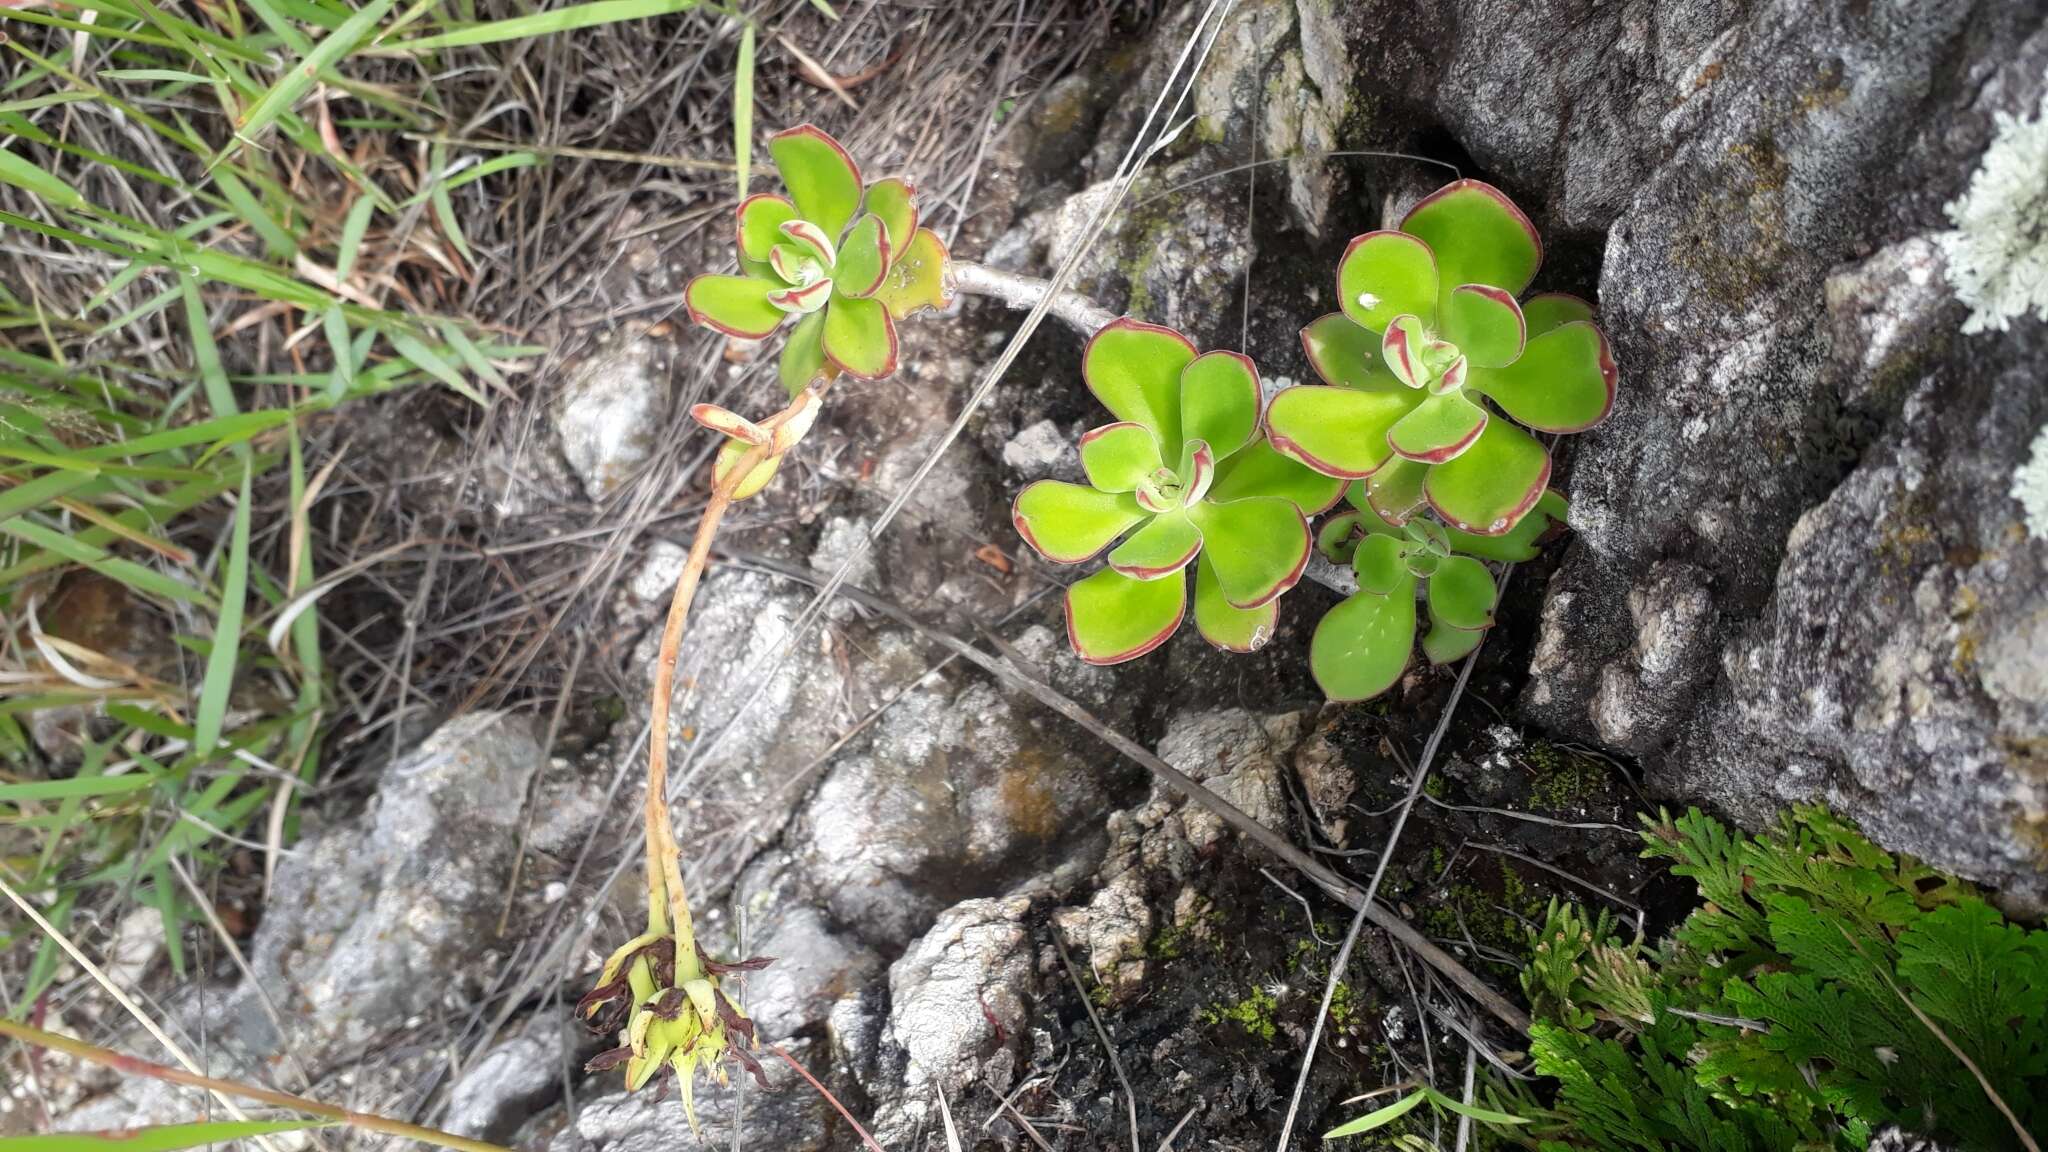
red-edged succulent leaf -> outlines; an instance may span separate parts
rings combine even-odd
[[[1489,419],[1474,444],[1457,458],[1431,468],[1423,486],[1429,503],[1448,526],[1477,535],[1496,536],[1508,532],[1539,500],[1550,475],[1550,456],[1541,443],[1507,419]]]
[[[1328,698],[1337,701],[1355,701],[1377,696],[1398,682],[1412,655],[1417,619],[1413,577],[1406,577],[1385,596],[1361,591],[1338,604],[1321,620],[1310,642],[1311,673]]]
[[[746,259],[758,262],[768,260],[770,251],[783,240],[781,225],[798,218],[796,208],[789,200],[779,195],[759,193],[743,199],[736,212],[736,236],[739,252]]]
[[[1432,620],[1450,627],[1467,630],[1483,629],[1492,625],[1497,590],[1493,574],[1478,560],[1462,556],[1443,558],[1428,582],[1427,594]]]
[[[1154,580],[1177,573],[1189,563],[1202,548],[1204,540],[1185,512],[1172,512],[1155,516],[1136,530],[1110,551],[1107,559],[1111,568],[1135,579]]]
[[[837,260],[837,244],[833,238],[837,233],[828,234],[816,223],[802,218],[785,222],[779,229],[785,237],[814,258],[822,267],[831,268]]]
[[[1449,627],[1440,621],[1433,621],[1430,628],[1423,638],[1422,646],[1425,656],[1432,664],[1441,665],[1450,663],[1466,656],[1479,646],[1485,635],[1485,629],[1466,630]]]
[[[814,313],[825,307],[833,292],[833,282],[828,279],[822,279],[805,286],[780,289],[769,293],[767,299],[770,304],[782,312],[804,314]]]
[[[778,377],[792,398],[830,369],[821,343],[825,317],[823,312],[816,312],[802,318],[792,329],[778,361]]]
[[[884,223],[879,216],[869,213],[861,216],[839,248],[837,262],[833,268],[833,281],[838,291],[846,295],[858,298],[870,296],[881,286],[890,264],[891,249]]]
[[[892,250],[893,259],[882,284],[872,297],[882,301],[896,320],[928,309],[942,309],[950,303],[951,296],[946,283],[947,250],[942,240],[928,229],[919,228],[913,234],[908,249]]]
[[[898,340],[894,325],[885,307],[875,299],[859,299],[835,295],[826,309],[822,333],[822,349],[828,360],[848,375],[859,379],[874,380],[888,376],[896,370],[898,363]]]
[[[1409,545],[1399,537],[1370,533],[1358,542],[1352,558],[1352,565],[1362,590],[1377,595],[1387,595],[1411,577],[1408,561]]]
[[[1249,358],[1236,352],[1212,351],[1197,357],[1182,370],[1180,384],[1180,409],[1183,437],[1205,441],[1220,461],[1248,445],[1259,427],[1261,392],[1257,368]]]
[[[1370,476],[1356,482],[1363,490],[1365,500],[1383,521],[1397,527],[1406,523],[1413,514],[1425,505],[1423,486],[1430,465],[1398,456]]]
[[[1434,322],[1439,295],[1437,262],[1427,242],[1400,231],[1377,231],[1352,238],[1340,262],[1337,283],[1338,298],[1343,314],[1373,332],[1381,332],[1398,316],[1410,313],[1421,318],[1426,326]]]
[[[804,285],[824,278],[822,266],[818,264],[809,247],[790,242],[776,244],[770,248],[767,262],[770,271],[786,285]]]
[[[867,211],[879,217],[884,224],[891,251],[903,252],[917,229],[918,215],[915,187],[905,180],[891,177],[870,184],[866,191],[865,207]]]
[[[1129,494],[1101,492],[1085,486],[1050,480],[1031,483],[1014,499],[1013,522],[1020,535],[1037,553],[1054,562],[1072,564],[1092,558],[1148,515]]]
[[[1521,358],[1506,367],[1474,371],[1470,386],[1492,398],[1509,416],[1539,431],[1566,433],[1583,431],[1603,422],[1613,407],[1618,374],[1605,334],[1589,321],[1570,321],[1530,340]]]
[[[859,170],[843,147],[832,137],[812,125],[804,124],[769,137],[769,151],[801,217],[821,227],[829,237],[837,237],[852,219],[862,202],[862,182]]]
[[[1451,360],[1428,386],[1433,395],[1445,395],[1459,392],[1464,388],[1470,369],[1470,361],[1461,355]],[[1446,343],[1445,347],[1452,347]]]
[[[1154,431],[1168,456],[1178,455],[1181,446],[1180,381],[1182,371],[1196,358],[1196,348],[1186,337],[1171,329],[1122,317],[1099,329],[1084,350],[1083,375],[1093,393],[1119,420],[1139,423]]]
[[[1447,533],[1449,547],[1455,552],[1497,562],[1521,562],[1535,558],[1539,553],[1537,542],[1554,524],[1564,521],[1569,510],[1565,499],[1556,489],[1546,489],[1533,507],[1506,533],[1496,536],[1481,536],[1453,529]]]
[[[1370,391],[1389,391],[1404,387],[1385,366],[1381,356],[1379,336],[1354,322],[1342,313],[1330,313],[1300,330],[1304,352],[1313,369],[1328,385]]]
[[[1494,368],[1513,363],[1521,354],[1527,337],[1524,316],[1513,295],[1503,289],[1483,284],[1464,284],[1453,289],[1445,302],[1442,326],[1443,337],[1455,344],[1474,366]]]
[[[1256,496],[1277,496],[1293,502],[1307,516],[1318,515],[1333,506],[1342,496],[1345,480],[1318,473],[1275,449],[1262,437],[1221,463],[1207,497],[1213,502],[1224,502]]]
[[[1367,534],[1362,514],[1355,510],[1347,510],[1326,519],[1316,533],[1315,550],[1334,564],[1350,564],[1354,558],[1356,550]]]
[[[768,300],[769,295],[781,287],[773,282],[731,275],[700,275],[690,280],[685,292],[686,307],[693,322],[736,337],[758,339],[770,335],[782,322],[786,313]]]
[[[1091,664],[1110,665],[1143,656],[1171,637],[1185,614],[1188,581],[1182,576],[1155,580],[1138,580],[1106,568],[1070,586],[1066,597],[1069,642],[1081,659]]]
[[[1081,437],[1079,451],[1084,472],[1092,486],[1101,491],[1115,493],[1132,492],[1164,466],[1157,438],[1151,430],[1137,423],[1119,422],[1092,429]]]
[[[1576,296],[1565,293],[1541,293],[1530,298],[1521,305],[1527,327],[1527,336],[1530,340],[1561,325],[1577,321],[1593,321],[1594,310],[1591,304]]]
[[[1388,441],[1396,453],[1407,459],[1428,464],[1439,464],[1457,457],[1471,448],[1489,422],[1487,411],[1459,392],[1431,395],[1389,428]]]
[[[1190,437],[1184,443],[1182,457],[1177,473],[1181,483],[1180,500],[1182,506],[1191,506],[1201,501],[1207,494],[1215,477],[1216,463],[1213,451],[1205,441]]]
[[[1383,337],[1381,352],[1385,364],[1400,383],[1411,389],[1419,389],[1429,382],[1431,372],[1424,362],[1424,354],[1427,338],[1421,320],[1413,314],[1398,316],[1388,324]]]
[[[1543,252],[1539,235],[1527,216],[1501,191],[1481,181],[1466,179],[1446,185],[1417,204],[1402,222],[1401,231],[1422,239],[1435,253],[1443,294],[1460,285],[1473,283],[1491,285],[1518,297],[1529,286],[1542,262]]]
[[[758,493],[771,481],[779,467],[782,456],[771,455],[755,465],[734,493],[734,500],[747,499]],[[741,457],[755,446],[738,440],[727,440],[721,447],[714,461],[714,483],[721,483],[739,463]]]
[[[1275,497],[1256,497],[1224,503],[1205,502],[1188,509],[1190,517],[1203,536],[1205,554],[1210,558],[1226,601],[1237,607],[1254,608],[1269,602],[1297,583],[1311,551],[1311,536],[1305,519],[1294,503]]]
[[[692,406],[689,413],[692,420],[701,426],[732,438],[756,445],[769,442],[770,433],[756,424],[720,406],[708,403],[699,403]]]
[[[1256,608],[1244,609],[1235,607],[1224,597],[1212,566],[1205,555],[1197,558],[1194,588],[1194,617],[1198,631],[1212,646],[1228,651],[1247,653],[1259,650],[1270,640],[1276,630],[1278,599]]]
[[[1327,476],[1360,477],[1373,473],[1394,454],[1387,440],[1387,430],[1423,400],[1423,393],[1406,388],[1378,393],[1321,386],[1299,386],[1281,391],[1270,404],[1267,415],[1268,435],[1274,449]]]

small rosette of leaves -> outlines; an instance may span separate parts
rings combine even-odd
[[[1367,499],[1364,486],[1355,482],[1346,493],[1351,509],[1328,520],[1318,533],[1317,546],[1333,562],[1351,564],[1360,590],[1333,608],[1318,625],[1310,646],[1311,672],[1328,697],[1340,701],[1362,700],[1382,693],[1399,681],[1408,666],[1418,630],[1418,596],[1427,607],[1431,625],[1423,638],[1423,652],[1432,663],[1443,665],[1472,653],[1493,621],[1498,585],[1484,561],[1516,562],[1534,557],[1537,538],[1566,512],[1563,497],[1547,490],[1511,531],[1490,537],[1451,529],[1420,515],[1397,525],[1382,517]]]
[[[1446,524],[1470,534],[1497,536],[1511,531],[1542,497],[1550,478],[1551,456],[1530,431],[1557,433],[1581,432],[1604,420],[1612,408],[1618,377],[1611,350],[1585,301],[1558,293],[1520,300],[1542,263],[1542,245],[1532,223],[1502,192],[1482,182],[1463,179],[1433,193],[1407,214],[1398,230],[1372,232],[1352,239],[1338,268],[1339,312],[1321,317],[1301,332],[1307,357],[1324,383],[1287,389],[1274,398],[1266,419],[1276,449],[1324,474],[1366,481],[1365,495],[1384,520],[1397,526],[1426,505]]]
[[[792,396],[815,380],[841,373],[867,381],[891,375],[899,365],[896,322],[918,311],[946,304],[946,247],[934,232],[920,226],[915,188],[904,179],[891,178],[864,185],[860,170],[837,140],[808,123],[770,137],[768,148],[789,195],[759,194],[747,197],[736,210],[739,275],[699,275],[686,288],[685,301],[693,321],[739,338],[765,339],[793,316],[796,321],[781,355],[778,374]]]
[[[1202,353],[1180,332],[1124,318],[1105,326],[1088,344],[1082,369],[1089,388],[1117,419],[1084,435],[1079,449],[1088,484],[1041,480],[1016,498],[1013,517],[1020,534],[1040,555],[1061,564],[1079,564],[1107,550],[1108,567],[1071,585],[1067,598],[1068,635],[1076,654],[1092,664],[1114,664],[1146,654],[1169,638],[1187,615],[1191,567],[1196,627],[1211,644],[1233,651],[1256,651],[1274,634],[1278,598],[1298,581],[1312,548],[1307,519],[1336,504],[1343,484],[1278,454],[1262,435],[1262,393],[1256,368],[1248,358],[1225,350]]]
[[[745,1068],[766,1089],[764,1073],[750,1051],[756,1045],[754,1024],[724,993],[720,979],[731,972],[762,970],[772,961],[757,957],[729,965],[712,961],[693,940],[680,960],[675,936],[647,934],[628,942],[607,959],[596,987],[579,1000],[576,1011],[592,1034],[617,1034],[621,1044],[592,1058],[585,1068],[593,1073],[623,1067],[628,1091],[635,1091],[665,1074],[674,1073],[690,1124],[695,1132],[694,1079],[700,1069],[721,1085],[726,1082],[726,1060]]]

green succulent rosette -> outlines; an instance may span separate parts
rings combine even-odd
[[[1618,374],[1608,342],[1584,301],[1558,293],[1521,299],[1542,263],[1542,243],[1529,219],[1502,192],[1480,181],[1461,180],[1432,193],[1407,214],[1398,230],[1371,232],[1352,239],[1337,270],[1340,311],[1314,321],[1301,332],[1307,357],[1324,383],[1287,389],[1274,398],[1266,418],[1274,448],[1321,473],[1362,481],[1366,498],[1385,520],[1397,526],[1426,505],[1447,525],[1477,536],[1509,533],[1542,497],[1551,474],[1550,454],[1531,432],[1580,432],[1602,422],[1613,406]]]
[[[1311,672],[1329,699],[1350,702],[1375,696],[1396,684],[1409,665],[1419,625],[1418,594],[1427,608],[1431,625],[1422,642],[1424,654],[1435,665],[1460,659],[1475,649],[1493,620],[1497,582],[1484,561],[1511,563],[1534,558],[1538,539],[1568,511],[1563,496],[1547,489],[1510,531],[1496,535],[1479,535],[1444,526],[1422,515],[1395,524],[1377,512],[1364,487],[1354,482],[1345,495],[1351,509],[1326,521],[1317,534],[1317,549],[1334,562],[1351,564],[1360,589],[1323,616],[1310,642]]]
[[[1172,636],[1187,615],[1191,566],[1196,626],[1209,643],[1228,650],[1255,651],[1273,635],[1279,597],[1298,581],[1311,551],[1308,519],[1337,503],[1345,482],[1313,471],[1275,451],[1262,434],[1262,392],[1256,367],[1246,356],[1225,350],[1199,353],[1187,336],[1124,317],[1102,328],[1087,345],[1082,371],[1090,390],[1117,419],[1082,436],[1079,450],[1087,485],[1048,480],[1031,484],[1016,497],[1012,518],[1021,536],[1037,553],[1059,564],[1080,564],[1108,550],[1107,567],[1071,585],[1066,600],[1069,639],[1078,656],[1093,664],[1114,664],[1144,655]]]
[[[739,338],[764,339],[794,316],[795,324],[781,354],[778,374],[792,396],[816,379],[838,373],[865,380],[884,378],[897,370],[899,346],[895,323],[921,310],[946,305],[946,247],[936,234],[920,226],[915,188],[895,177],[864,185],[859,168],[837,140],[808,123],[770,137],[767,147],[789,195],[759,194],[747,197],[736,210],[739,275],[708,274],[695,277],[686,287],[685,302],[692,321]]]

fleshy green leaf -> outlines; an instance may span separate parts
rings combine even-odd
[[[1403,221],[1400,230],[1422,239],[1435,252],[1443,293],[1459,285],[1473,283],[1491,285],[1518,297],[1530,284],[1542,262],[1543,253],[1537,230],[1524,213],[1503,193],[1485,182],[1466,179],[1445,186],[1418,203]]]
[[[1355,478],[1372,474],[1394,454],[1385,437],[1389,428],[1425,398],[1419,391],[1403,388],[1396,391],[1372,392],[1312,385],[1285,389],[1272,400],[1267,413],[1268,435],[1275,449],[1326,475]]]
[[[885,227],[891,251],[900,253],[905,250],[917,229],[918,215],[914,186],[901,178],[886,178],[869,186],[866,192],[865,207],[867,211],[880,217]]]
[[[1481,629],[1491,626],[1496,598],[1496,585],[1492,575],[1481,561],[1462,556],[1451,556],[1442,561],[1428,582],[1427,593],[1432,620],[1450,627],[1467,630]]]
[[[843,372],[856,378],[870,380],[886,377],[897,369],[898,341],[893,322],[883,304],[873,299],[858,299],[835,294],[825,309],[822,331],[822,346],[825,356]]]
[[[1184,442],[1181,461],[1176,473],[1181,482],[1180,503],[1184,506],[1192,506],[1204,498],[1213,483],[1216,469],[1215,456],[1207,442],[1198,438],[1189,438]]]
[[[1316,532],[1315,549],[1333,563],[1349,565],[1354,559],[1356,550],[1366,535],[1363,515],[1355,510],[1349,510],[1328,518]]]
[[[1399,383],[1411,389],[1419,389],[1429,382],[1431,373],[1423,358],[1427,338],[1421,320],[1413,314],[1406,314],[1395,318],[1388,324],[1383,338],[1381,352],[1384,363]]]
[[[758,339],[770,335],[782,322],[787,313],[768,301],[768,296],[782,287],[767,281],[728,275],[699,275],[686,286],[685,304],[693,322],[741,338]]]
[[[1433,664],[1440,665],[1450,663],[1466,656],[1480,644],[1485,634],[1484,629],[1470,630],[1452,628],[1436,620],[1423,637],[1422,645],[1425,656]]]
[[[1310,670],[1327,697],[1336,701],[1358,701],[1378,695],[1398,682],[1412,654],[1417,621],[1413,577],[1405,577],[1385,596],[1361,591],[1340,603],[1324,616],[1311,639]]]
[[[862,183],[859,170],[839,142],[813,125],[805,124],[769,137],[769,151],[801,217],[818,225],[831,239],[840,236],[862,202]]]
[[[1407,563],[1408,546],[1398,537],[1379,534],[1369,534],[1358,542],[1351,562],[1362,590],[1377,595],[1388,594],[1411,576]]]
[[[770,455],[751,468],[746,480],[739,485],[734,494],[734,500],[744,500],[756,495],[771,481],[778,470],[782,457],[778,455]],[[740,440],[728,439],[721,447],[714,461],[714,483],[722,482],[752,446]]]
[[[1520,562],[1532,559],[1540,553],[1536,542],[1552,525],[1565,519],[1568,509],[1565,498],[1554,489],[1546,489],[1529,513],[1525,514],[1508,532],[1497,536],[1481,536],[1452,529],[1447,534],[1452,551],[1499,562]]]
[[[1331,313],[1318,319],[1302,329],[1301,334],[1305,355],[1318,375],[1329,385],[1371,391],[1388,391],[1404,388],[1385,366],[1382,360],[1379,337],[1340,313]]]
[[[1524,317],[1513,296],[1502,289],[1482,284],[1465,284],[1453,289],[1445,304],[1442,331],[1444,338],[1455,344],[1475,367],[1498,367],[1512,363],[1522,352],[1526,340]]]
[[[1202,538],[1185,512],[1169,512],[1152,518],[1110,552],[1108,562],[1113,569],[1135,579],[1154,580],[1180,572],[1203,547]]]
[[[1574,320],[1530,340],[1521,358],[1503,368],[1473,370],[1468,385],[1492,398],[1509,416],[1539,431],[1567,433],[1583,431],[1603,421],[1612,409],[1618,373],[1605,335],[1590,322]]]
[[[1184,437],[1206,441],[1219,461],[1246,447],[1258,429],[1261,392],[1257,370],[1251,359],[1235,352],[1212,351],[1198,356],[1182,370],[1180,385],[1180,410]]]
[[[781,226],[797,218],[797,212],[790,200],[778,195],[762,193],[747,197],[736,211],[736,239],[740,254],[749,261],[766,262],[772,250],[784,241]]]
[[[825,315],[822,310],[803,317],[793,328],[781,354],[778,364],[779,379],[789,394],[794,397],[824,372],[828,364],[822,345],[822,337]]]
[[[1539,499],[1550,474],[1550,457],[1540,442],[1508,420],[1490,419],[1473,445],[1457,458],[1431,468],[1423,486],[1429,503],[1448,526],[1478,535],[1495,536],[1508,532]]]
[[[1430,396],[1388,429],[1388,442],[1401,457],[1428,464],[1438,464],[1455,458],[1472,447],[1489,421],[1487,411],[1459,392],[1448,392]]]
[[[1083,469],[1091,485],[1104,492],[1120,493],[1134,491],[1141,483],[1163,467],[1158,440],[1151,430],[1141,425],[1128,422],[1119,422],[1092,429],[1081,437],[1079,449]]]
[[[1400,1118],[1423,1102],[1426,1097],[1424,1090],[1419,1089],[1393,1103],[1332,1129],[1324,1134],[1323,1139],[1328,1140],[1366,1133],[1387,1125]]]
[[[1203,536],[1205,554],[1210,558],[1226,600],[1236,607],[1251,608],[1265,604],[1292,587],[1299,578],[1309,556],[1311,537],[1306,521],[1294,503],[1275,497],[1256,497],[1224,503],[1203,502],[1189,509],[1189,515]]]
[[[767,300],[771,305],[784,312],[807,315],[817,313],[827,305],[833,296],[833,283],[828,279],[821,279],[804,286],[783,288],[768,293]]]
[[[1337,290],[1342,314],[1373,332],[1383,332],[1396,316],[1411,314],[1420,317],[1426,326],[1434,323],[1439,294],[1437,262],[1427,242],[1400,231],[1377,231],[1353,238],[1339,264]]]
[[[1168,639],[1180,624],[1186,609],[1187,581],[1183,576],[1147,581],[1134,579],[1106,568],[1070,586],[1067,595],[1068,637],[1075,651],[1086,662],[1099,665],[1119,663],[1146,654]]]
[[[1033,483],[1020,492],[1013,505],[1013,523],[1026,542],[1047,559],[1060,563],[1078,563],[1091,558],[1148,515],[1129,494],[1105,493],[1082,485],[1050,480]]]
[[[1345,483],[1342,478],[1324,475],[1277,451],[1262,437],[1220,464],[1206,498],[1220,503],[1256,496],[1277,496],[1293,502],[1307,517],[1325,512],[1341,498]]]
[[[1593,321],[1594,308],[1581,298],[1565,293],[1543,293],[1532,297],[1521,304],[1527,328],[1527,338],[1531,340],[1548,331],[1574,321]]]
[[[837,261],[837,233],[829,234],[815,222],[803,219],[784,221],[778,230],[797,246],[798,250],[824,267],[832,267]]]
[[[1194,616],[1198,631],[1213,646],[1227,651],[1252,652],[1262,648],[1274,634],[1277,622],[1278,598],[1258,608],[1243,609],[1232,606],[1223,595],[1212,565],[1205,555],[1197,557],[1194,592]]]
[[[901,319],[923,310],[944,308],[950,301],[945,278],[948,253],[942,240],[928,229],[920,228],[915,232],[907,249],[892,252],[892,262],[880,288],[873,294],[873,298],[881,300],[895,319]]]
[[[1365,498],[1373,510],[1388,524],[1399,526],[1425,504],[1423,484],[1430,465],[1397,456],[1370,476],[1355,482],[1363,488]]]
[[[1092,392],[1119,420],[1140,423],[1154,432],[1168,457],[1177,456],[1181,448],[1180,381],[1182,371],[1196,358],[1196,349],[1186,337],[1171,329],[1121,317],[1102,328],[1091,338],[1084,353],[1083,374]]]
[[[838,259],[833,270],[833,280],[836,290],[846,295],[859,298],[872,295],[881,285],[890,263],[890,249],[884,224],[879,216],[869,213],[860,218],[838,250]]]

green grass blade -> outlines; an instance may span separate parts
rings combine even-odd
[[[210,163],[215,166],[240,144],[253,138],[290,109],[306,92],[320,73],[330,68],[354,50],[375,24],[385,16],[394,5],[395,0],[369,0],[366,4],[339,27],[325,37],[301,60],[293,64],[249,109],[237,125],[235,137]]]
[[[437,143],[430,148],[430,163],[434,178],[429,191],[433,209],[442,226],[443,230],[466,263],[474,265],[475,261],[462,230],[445,181],[440,176],[446,169],[445,146]]]
[[[239,413],[79,450],[75,454],[78,459],[93,462],[132,458],[196,444],[215,446],[244,442],[262,432],[289,422],[292,414],[287,409],[265,409],[246,413]]]
[[[194,356],[199,368],[210,408],[215,416],[230,416],[239,412],[214,339],[197,279],[190,276],[180,276],[180,285],[184,298],[186,315],[193,345]]]
[[[210,754],[219,741],[237,661],[248,577],[252,497],[250,468],[245,460],[239,498],[236,507],[219,612],[195,718],[194,751],[201,755]]]
[[[334,361],[326,396],[331,402],[338,402],[345,397],[354,380],[354,366],[349,332],[345,315],[339,306],[329,308],[322,316],[323,330]]]
[[[442,320],[437,327],[446,341],[456,352],[465,365],[480,378],[495,386],[502,387],[506,385],[505,378],[483,352],[462,330],[460,325],[451,320]]]
[[[502,20],[469,25],[446,32],[385,46],[390,51],[417,52],[500,42],[686,11],[697,6],[697,0],[595,0],[588,3]]]
[[[205,607],[210,602],[203,591],[144,566],[115,556],[77,536],[56,531],[22,517],[0,522],[0,532],[41,549],[55,558],[52,564],[66,560],[87,566],[144,594]],[[9,573],[35,567],[25,560],[9,566]]]
[[[6,149],[0,149],[0,181],[26,190],[52,205],[69,208],[83,207],[85,203],[83,196],[57,176]]]
[[[336,265],[337,280],[345,282],[350,276],[371,218],[377,206],[371,198],[364,196],[357,199],[351,206],[345,220],[339,243]]]
[[[101,1132],[56,1133],[0,1138],[0,1152],[177,1152],[218,1143],[225,1144],[256,1137],[332,1126],[333,1121],[309,1119],[270,1121],[226,1121],[157,1126]]]
[[[148,790],[157,782],[150,777],[139,773],[130,775],[77,777],[52,780],[40,780],[11,784],[0,784],[0,803],[16,803],[116,795]]]
[[[746,200],[752,158],[751,151],[753,120],[755,54],[755,27],[749,21],[742,29],[734,80],[733,113],[737,191],[739,199]]]
[[[1412,1111],[1427,1099],[1423,1090],[1417,1090],[1394,1103],[1348,1122],[1323,1134],[1325,1140],[1354,1135],[1375,1130],[1388,1124]]]
[[[387,333],[387,337],[396,351],[409,362],[481,406],[489,406],[485,397],[466,381],[456,369],[442,356],[415,338],[402,332],[395,330]]]
[[[96,479],[95,470],[58,470],[0,491],[0,523],[42,506]]]
[[[262,240],[268,256],[281,262],[289,262],[297,251],[297,244],[289,232],[272,217],[243,181],[225,165],[213,171],[213,177],[241,220],[248,224]]]

